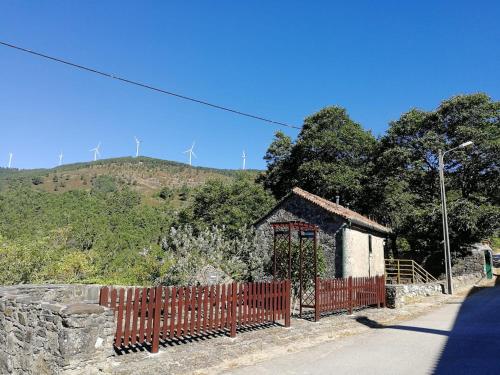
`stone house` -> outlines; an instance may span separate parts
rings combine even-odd
[[[372,220],[354,211],[296,187],[286,196],[267,214],[254,224],[257,231],[262,231],[270,249],[273,243],[273,232],[270,223],[288,221],[304,221],[319,226],[319,239],[318,243],[326,264],[326,272],[325,277],[331,278],[336,277],[358,277],[384,275],[384,252],[387,237],[392,233],[391,229]]]

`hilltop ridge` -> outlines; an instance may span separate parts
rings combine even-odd
[[[238,170],[191,166],[184,163],[141,156],[139,157],[123,157],[104,159],[88,162],[82,162],[62,165],[53,168],[31,169],[14,169],[0,168],[0,189],[13,188],[20,186],[29,186],[36,190],[56,193],[74,190],[90,190],[98,177],[104,176],[118,186],[127,186],[145,197],[147,201],[151,202],[151,198],[164,188],[168,188],[173,190],[190,189],[198,186],[211,179],[229,180],[241,175],[253,178],[258,174],[258,170]]]

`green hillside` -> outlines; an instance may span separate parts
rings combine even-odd
[[[275,201],[255,181],[258,171],[225,170],[190,166],[185,164],[143,157],[107,159],[89,163],[70,164],[51,169],[20,170],[0,168],[0,284],[47,282],[92,282],[149,285],[160,282],[193,282],[188,279],[209,262],[222,268],[234,277],[247,277],[251,271],[243,260],[233,261],[232,250],[243,247],[236,243],[245,240],[245,250],[252,251],[251,238],[239,233],[239,229],[261,216]],[[212,225],[229,226],[233,234],[229,236]],[[209,202],[213,210],[200,210]]]
[[[88,162],[69,164],[49,169],[38,169],[24,170],[0,168],[0,190],[11,188],[28,187],[40,191],[60,193],[76,190],[90,191],[96,183],[102,182],[104,176],[117,190],[126,187],[139,193],[143,199],[144,204],[155,205],[162,201],[158,196],[159,192],[166,188],[171,190],[173,200],[172,204],[181,204],[186,192],[212,179],[219,179],[228,181],[242,174],[254,179],[259,171],[253,170],[240,171],[200,167],[193,167],[183,163],[146,157],[121,157]]]

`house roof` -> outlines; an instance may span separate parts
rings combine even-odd
[[[384,233],[392,233],[391,228],[387,227],[372,220],[354,211],[335,203],[299,188],[295,186],[290,194],[293,194],[302,198],[324,209],[329,212],[352,222],[353,224],[379,232]]]

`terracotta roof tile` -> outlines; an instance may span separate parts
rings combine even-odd
[[[317,205],[327,211],[342,217],[345,219],[350,220],[355,224],[375,230],[384,233],[391,233],[392,231],[390,228],[380,224],[354,211],[330,201],[308,192],[300,188],[296,187],[292,189],[292,193]]]

